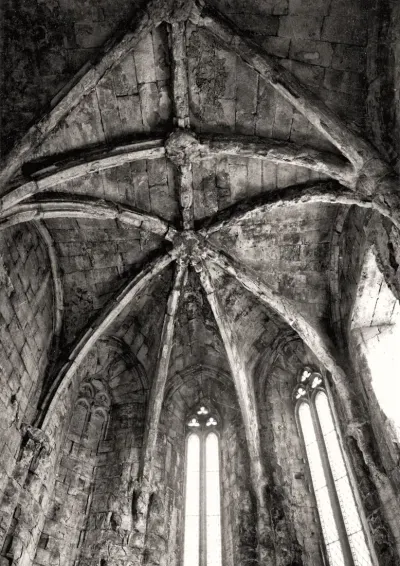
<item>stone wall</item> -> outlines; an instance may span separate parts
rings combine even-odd
[[[357,435],[350,434],[354,440],[349,440],[353,460],[368,519],[378,555],[389,564],[393,562],[395,554],[394,548],[399,538],[398,526],[399,522],[396,499],[399,488],[399,482],[397,469],[398,451],[388,431],[384,416],[371,387],[371,374],[363,348],[364,341],[357,326],[378,323],[378,307],[381,300],[383,307],[390,308],[384,296],[383,282],[393,291],[393,301],[398,295],[397,232],[391,224],[377,215],[355,208],[351,208],[338,232],[338,286],[339,292],[333,302],[339,309],[335,319],[339,321],[336,335],[342,348],[342,352],[348,368],[349,382],[348,388],[364,426],[372,458],[367,458],[361,446],[356,441]],[[373,282],[368,280],[369,274],[366,268],[367,253],[373,253],[380,270],[381,284],[373,276]],[[361,305],[360,301],[361,293],[365,293]],[[360,315],[360,305],[363,310]]]
[[[357,125],[363,126],[364,110],[359,98],[365,91],[367,28],[369,4],[359,0],[320,0],[316,2],[289,0],[258,2],[254,0],[245,4],[236,0],[214,0],[213,4],[235,22],[240,29],[258,43],[269,53],[279,58],[281,63],[290,70],[313,91],[317,91],[319,96],[340,115],[354,121]],[[243,88],[250,88],[250,81],[242,80]],[[284,102],[277,100],[277,109],[284,107]],[[293,123],[297,120],[295,112]]]
[[[0,145],[2,154],[6,153],[26,130],[29,124],[40,116],[43,110],[81,67],[100,53],[103,44],[133,13],[132,3],[122,0],[112,3],[105,1],[99,3],[54,1],[48,3],[26,0],[9,0],[2,5],[2,49],[9,54],[3,59],[1,87],[2,91],[2,135]]]
[[[51,565],[56,561],[61,565],[70,566],[76,562],[83,565],[98,565],[100,559],[113,560],[114,564],[134,551],[127,543],[132,530],[132,505],[134,486],[139,470],[147,394],[143,370],[137,361],[125,357],[117,342],[105,342],[97,353],[92,353],[92,362],[85,370],[89,374],[83,381],[69,420],[70,424],[66,439],[63,443],[53,494],[46,516],[34,563],[43,566]],[[102,366],[98,367],[93,362],[96,358]]]
[[[21,427],[22,423],[30,424],[35,415],[45,373],[49,360],[49,350],[53,333],[53,283],[47,249],[35,228],[23,225],[17,228],[11,228],[3,231],[0,243],[0,432],[0,500],[4,506],[0,523],[0,541],[5,534],[9,520],[8,513],[9,505],[15,496],[13,473],[23,434]]]
[[[49,509],[46,515],[46,521],[38,543],[34,563],[40,565],[50,565],[56,563],[62,565],[73,564],[76,558],[81,531],[84,531],[87,509],[93,486],[93,478],[96,464],[98,447],[104,435],[108,417],[108,412],[110,399],[105,385],[98,379],[87,379],[81,386],[77,400],[70,418],[70,423],[67,435],[63,446],[53,494]]]
[[[148,542],[153,541],[153,545],[149,564],[161,564],[171,566],[178,566],[182,558],[183,542],[183,523],[184,483],[186,419],[199,402],[214,408],[221,418],[220,440],[221,458],[221,484],[223,539],[223,563],[230,566],[237,566],[255,561],[257,554],[257,513],[251,489],[248,456],[242,421],[231,379],[224,370],[204,368],[188,368],[180,375],[172,376],[170,392],[166,395],[159,431],[157,473],[157,498],[164,517],[159,520],[157,533],[151,535]],[[165,558],[157,561],[164,554]]]
[[[318,566],[321,562],[322,534],[320,529],[317,509],[307,465],[296,422],[293,399],[292,395],[298,373],[305,364],[316,364],[316,358],[305,349],[304,345],[292,335],[288,335],[286,339],[282,338],[280,342],[260,355],[254,374],[257,390],[258,408],[260,416],[262,447],[270,483],[267,491],[268,503],[272,519],[277,565],[294,564],[306,564],[310,566]]]

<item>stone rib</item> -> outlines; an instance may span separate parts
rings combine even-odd
[[[64,307],[64,295],[61,272],[60,269],[57,254],[52,236],[43,222],[35,222],[36,227],[47,247],[51,269],[53,282],[53,291],[54,295],[53,302],[54,309],[53,328],[53,343],[51,351],[51,358],[53,362],[56,359],[58,352],[63,319]]]
[[[381,160],[377,151],[365,140],[356,134],[315,95],[297,80],[292,73],[285,69],[275,60],[264,52],[254,43],[243,37],[240,31],[226,18],[219,13],[215,8],[208,6],[204,7],[198,3],[198,15],[192,17],[194,24],[203,28],[213,35],[217,42],[238,55],[301,113],[332,143],[339,149],[354,166],[358,170],[362,169],[366,163],[373,159]]]
[[[228,257],[221,252],[215,251],[208,243],[203,250],[204,256],[217,265],[234,278],[260,301],[280,315],[285,322],[297,332],[300,337],[310,348],[325,367],[331,372],[346,407],[349,417],[353,418],[351,414],[351,402],[347,386],[345,382],[346,378],[345,373],[336,360],[328,337],[323,335],[320,329],[316,329],[299,311],[295,303],[269,287],[259,276],[256,272],[234,259]]]
[[[45,431],[50,424],[53,413],[56,409],[63,393],[68,387],[87,354],[122,312],[148,284],[174,260],[178,257],[181,248],[175,248],[170,254],[166,254],[148,263],[138,274],[134,276],[114,298],[107,303],[93,323],[88,326],[83,334],[74,344],[71,348],[66,361],[56,376],[43,402],[38,419],[41,429]]]
[[[363,200],[351,191],[344,189],[336,181],[321,181],[309,187],[300,186],[290,187],[286,189],[280,189],[265,193],[256,198],[243,200],[209,218],[202,221],[198,226],[200,235],[208,237],[219,230],[232,227],[250,218],[256,213],[263,213],[273,211],[274,209],[287,207],[298,204],[325,203],[341,204],[350,206],[356,205],[368,208],[372,207],[372,201]]]
[[[356,175],[352,165],[341,157],[331,153],[322,151],[290,142],[283,142],[272,139],[248,136],[222,135],[207,135],[201,134],[199,137],[201,158],[226,156],[256,158],[277,163],[281,163],[303,167],[328,175],[342,183],[345,187],[355,188],[356,180]]]
[[[172,71],[174,118],[176,126],[180,128],[187,128],[190,126],[189,109],[189,92],[187,62],[186,41],[186,22],[180,21],[171,23],[171,28],[170,35],[173,66]]]
[[[84,199],[73,198],[69,199],[55,197],[50,200],[17,205],[10,210],[0,215],[0,231],[12,226],[25,222],[43,220],[51,218],[89,218],[97,220],[114,220],[157,235],[172,241],[176,231],[170,224],[156,216],[125,206],[92,197]]]
[[[259,425],[256,409],[255,396],[254,391],[247,377],[240,359],[240,354],[238,351],[233,334],[219,301],[213,281],[207,267],[203,262],[202,268],[196,268],[222,338],[230,366],[232,375],[241,409],[249,449],[252,472],[253,485],[258,497],[259,502],[263,502],[263,488],[266,484],[266,480],[262,465]]]
[[[23,183],[6,193],[0,200],[0,210],[5,210],[36,194],[50,189],[58,185],[87,175],[123,165],[135,161],[159,158],[165,156],[164,139],[150,139],[137,141],[127,144],[112,146],[106,146],[99,148],[80,151],[79,156],[67,157],[60,156],[53,158],[27,164],[26,168],[38,168],[35,172],[30,174],[30,181]]]
[[[158,430],[169,366],[170,359],[173,343],[174,327],[181,294],[187,275],[187,261],[180,262],[176,263],[176,270],[172,288],[168,300],[162,331],[154,379],[152,384],[148,406],[144,439],[143,443],[140,474],[139,472],[140,492],[137,505],[137,515],[135,527],[144,536],[146,526],[149,502],[152,489],[152,481],[154,460]],[[144,544],[144,538],[141,543]]]
[[[61,100],[57,99],[54,107],[35,125],[25,135],[3,161],[0,173],[0,187],[4,187],[21,166],[28,160],[34,151],[60,122],[66,116],[77,106],[82,98],[95,88],[100,80],[113,66],[139,43],[141,39],[163,20],[168,10],[168,6],[161,10],[159,0],[152,0],[146,8],[141,10],[139,18],[128,24],[126,32],[121,40],[120,35],[105,44],[103,56],[95,63],[88,62],[78,73],[69,85],[63,90],[65,94]]]

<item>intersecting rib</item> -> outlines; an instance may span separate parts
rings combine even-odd
[[[201,26],[214,36],[217,42],[221,44],[227,49],[233,51],[258,73],[276,90],[284,97],[316,127],[326,138],[338,148],[355,167],[358,171],[371,159],[380,159],[378,152],[365,140],[356,134],[315,95],[297,80],[292,73],[284,68],[249,39],[243,37],[240,31],[226,18],[216,10],[209,6],[204,7],[198,4],[198,14],[194,22],[197,26]]]
[[[241,356],[237,348],[233,334],[219,301],[213,281],[205,263],[198,274],[220,332],[230,366],[242,414],[249,450],[252,469],[252,476],[254,488],[256,492],[260,503],[264,500],[262,491],[266,481],[262,465],[260,437],[258,418],[256,408],[255,393],[243,367],[241,360]]]
[[[113,299],[108,302],[97,317],[86,329],[83,335],[73,345],[63,366],[57,374],[41,406],[41,411],[38,418],[41,429],[46,430],[50,423],[62,395],[72,381],[73,377],[90,350],[103,335],[122,312],[135,298],[150,281],[176,259],[180,252],[180,248],[176,248],[170,252],[148,263],[138,274],[133,277]]]

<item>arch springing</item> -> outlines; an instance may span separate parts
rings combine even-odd
[[[328,559],[329,566],[372,566],[376,563],[369,547],[366,530],[363,523],[346,463],[324,381],[321,374],[306,366],[301,372],[293,395],[296,406],[298,424],[303,440],[309,466]]]

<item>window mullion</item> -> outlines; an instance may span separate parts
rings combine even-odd
[[[346,566],[354,566],[354,561],[352,555],[344,522],[342,515],[334,481],[322,432],[314,402],[310,403],[310,409],[322,463],[324,469],[329,495],[334,516],[338,531],[340,543],[342,548],[343,555],[345,560]]]

